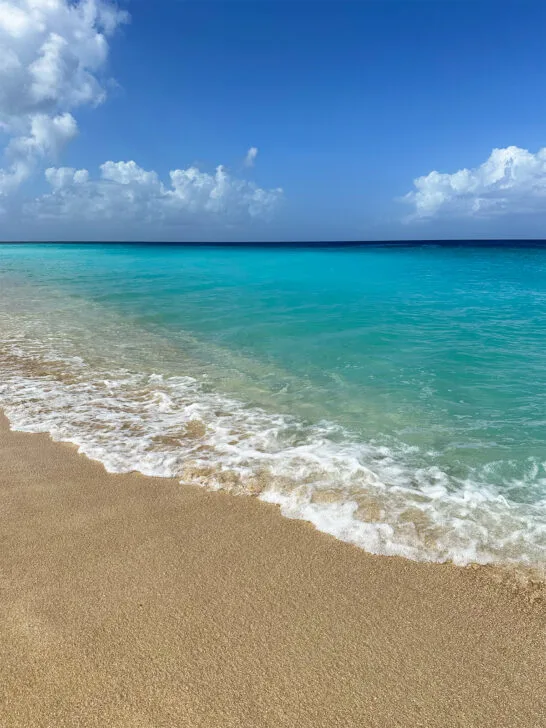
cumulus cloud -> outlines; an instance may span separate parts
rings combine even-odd
[[[105,0],[0,0],[0,130],[11,139],[4,150],[7,167],[0,170],[0,195],[14,189],[31,174],[37,161],[42,158],[55,160],[63,146],[77,134],[77,124],[71,112],[81,105],[98,105],[104,100],[106,93],[101,78],[108,56],[108,38],[120,24],[128,20],[127,14]]]
[[[542,148],[535,154],[515,146],[495,150],[484,163],[473,169],[462,169],[452,174],[442,173],[435,171],[414,180],[415,190],[407,194],[403,199],[414,206],[415,211],[410,220],[444,217],[487,217],[518,213],[546,212],[546,148]]]
[[[194,167],[171,170],[168,181],[162,181],[156,172],[143,169],[133,161],[105,162],[96,176],[86,170],[57,166],[63,149],[78,134],[78,125],[74,115],[80,106],[99,106],[106,97],[105,73],[111,35],[130,17],[117,7],[114,0],[0,0],[0,134],[5,138],[4,161],[0,166],[0,214],[9,207],[11,223],[31,225],[49,220],[65,224],[91,223],[94,230],[103,229],[108,236],[108,227],[101,227],[106,221],[111,227],[131,221],[133,231],[146,224],[174,226],[202,221],[222,220],[229,223],[246,218],[267,218],[282,199],[282,189],[263,189],[251,182],[234,177],[221,165],[211,175]],[[45,178],[50,187],[48,194],[23,204],[17,195],[8,198],[29,176],[46,166]],[[251,146],[245,158],[245,166],[252,167],[259,150]]]
[[[244,162],[244,166],[249,167],[253,167],[258,154],[258,147],[250,147],[245,157]]]
[[[208,220],[216,218],[226,221],[248,218],[267,218],[283,198],[282,189],[263,189],[251,182],[233,177],[220,165],[212,175],[195,167],[172,170],[169,175],[169,184],[164,184],[155,171],[144,170],[133,161],[109,161],[100,166],[100,177],[92,179],[86,169],[60,168],[46,169],[45,176],[52,190],[25,207],[27,215],[40,219],[60,219],[71,222],[124,221],[136,224],[163,224],[173,226],[194,221],[205,215]]]

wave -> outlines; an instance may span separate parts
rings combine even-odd
[[[455,480],[436,466],[415,468],[415,449],[400,443],[361,442],[353,433],[330,421],[308,423],[297,417],[272,412],[219,393],[195,377],[146,372],[124,366],[114,367],[55,350],[50,341],[44,343],[26,336],[6,338],[0,349],[0,403],[15,430],[49,433],[55,440],[75,443],[80,452],[103,463],[108,472],[139,471],[147,475],[172,477],[216,490],[220,489],[278,504],[285,516],[312,522],[320,530],[375,554],[396,555],[422,561],[512,564],[539,567],[546,563],[546,499],[527,504],[510,501],[499,489],[477,479]]]

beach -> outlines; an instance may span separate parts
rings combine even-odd
[[[402,2],[133,2],[113,0],[0,0],[0,526],[0,728],[546,728],[546,149],[536,128],[546,2],[512,3]]]
[[[0,428],[0,516],[1,520],[0,723],[4,728],[63,726],[157,727],[162,726],[526,726],[544,725],[545,609],[539,593],[493,579],[489,569],[418,563],[396,557],[373,556],[321,533],[307,523],[283,518],[276,507],[250,498],[210,492],[169,479],[107,474],[101,464],[79,455],[73,446],[55,443],[45,434],[12,433],[4,416]]]
[[[252,496],[279,505],[284,515],[313,523],[317,529],[374,554],[437,562],[531,565],[543,569],[546,562],[545,366],[546,256],[543,250],[487,250],[450,248],[289,250],[192,248],[186,246],[54,245],[0,246],[0,406],[18,431],[49,433],[55,441],[76,443],[84,455],[101,462],[109,473],[137,472]]]

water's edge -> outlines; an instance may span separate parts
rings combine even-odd
[[[504,590],[508,590],[532,608],[539,607],[546,603],[546,569],[514,564],[481,564],[473,562],[465,564],[457,564],[450,561],[441,562],[456,568],[468,570],[478,570],[480,576],[494,583]],[[10,431],[23,433],[28,436],[45,435],[54,443],[61,446],[68,446],[75,449],[79,456],[98,463],[103,467],[107,477],[111,474],[102,461],[86,454],[77,444],[70,440],[59,440],[54,438],[50,432],[38,431],[16,428],[4,410],[0,407],[0,418],[5,418]],[[268,505],[277,505],[282,515],[288,517],[283,512],[281,504],[270,499],[257,497]],[[297,518],[313,525],[319,533],[325,534],[339,540],[337,536],[330,534],[319,528],[310,520],[302,518]],[[137,472],[145,477],[163,478],[171,480],[176,479],[166,475],[162,476],[152,476],[144,474],[137,470],[131,470],[126,472]],[[182,487],[201,487],[196,483],[179,481]],[[362,551],[366,550],[347,540],[341,539],[352,547]],[[385,558],[407,558],[403,556],[385,556]],[[243,495],[240,493],[233,493],[235,497]],[[383,559],[384,555],[372,554]],[[254,494],[244,494],[255,498]]]
[[[81,359],[45,360],[31,352],[20,352],[2,358],[3,380],[0,384],[0,403],[15,430],[26,432],[48,432],[54,441],[73,443],[81,453],[102,463],[109,473],[138,471],[147,476],[172,477],[212,489],[255,496],[280,506],[284,516],[312,522],[319,530],[378,555],[401,556],[418,561],[452,562],[457,565],[497,563],[542,568],[542,530],[539,508],[536,504],[513,504],[494,491],[469,483],[460,491],[450,492],[437,468],[414,473],[401,463],[400,453],[369,443],[351,441],[328,421],[308,426],[292,418],[267,412],[207,390],[192,377],[166,377],[126,371],[92,371]]]
[[[59,253],[6,257],[6,270],[1,272],[0,404],[16,430],[49,433],[54,441],[69,442],[113,473],[136,471],[276,503],[286,517],[312,522],[317,529],[374,554],[406,557],[415,561],[492,564],[543,568],[546,563],[546,462],[543,457],[544,366],[541,328],[546,300],[535,259],[515,262],[511,256],[492,272],[490,259],[461,260],[454,279],[448,278],[456,260],[409,256],[399,269],[383,257],[317,259],[312,277],[295,258],[280,269],[277,259],[186,258],[146,250],[144,255],[117,248],[114,258],[100,249],[86,257],[79,247],[77,257]],[[345,281],[352,295],[339,288]]]

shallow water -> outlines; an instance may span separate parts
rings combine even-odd
[[[146,474],[172,475],[210,487],[254,494],[280,504],[286,515],[308,519],[325,531],[374,552],[437,561],[544,564],[546,556],[546,249],[425,247],[300,250],[108,245],[96,246],[0,246],[0,403],[16,428],[51,432],[56,439],[73,441],[112,471],[140,470]]]

